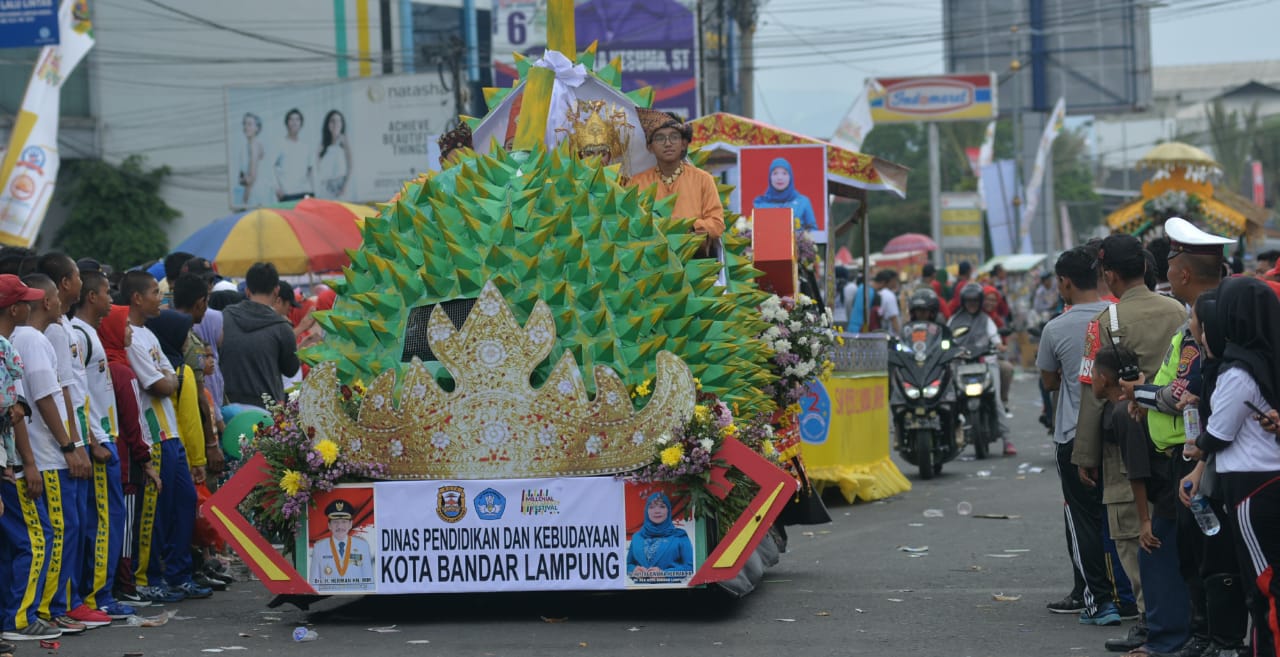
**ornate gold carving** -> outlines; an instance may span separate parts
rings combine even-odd
[[[631,131],[634,127],[629,123],[626,111],[616,105],[611,106],[606,110],[606,100],[578,100],[576,108],[567,113],[570,126],[568,138],[572,151],[582,158],[594,156],[604,156],[606,164],[619,160],[629,147]]]
[[[417,358],[405,368],[398,388],[393,372],[384,372],[368,386],[356,421],[343,409],[335,366],[329,362],[314,369],[301,388],[300,407],[303,424],[315,431],[315,440],[333,439],[348,458],[386,463],[393,479],[481,479],[597,475],[630,471],[651,462],[660,436],[691,416],[695,402],[695,384],[687,366],[671,352],[659,352],[653,395],[642,410],[635,412],[626,386],[611,368],[595,367],[596,396],[590,399],[573,355],[566,351],[543,386],[535,390],[528,381],[535,367],[551,353],[556,329],[548,307],[539,300],[522,329],[491,280],[485,287],[459,332],[443,312],[432,312],[427,326],[430,348],[454,377],[455,389],[446,393]]]

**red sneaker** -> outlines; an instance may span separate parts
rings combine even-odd
[[[1003,456],[1016,456],[1018,453],[1016,449],[1012,443],[1005,441],[1003,449]]]
[[[67,614],[70,618],[84,625],[88,628],[95,628],[110,625],[112,621],[108,615],[98,610],[91,609],[86,605],[83,604],[78,607],[69,611]]]

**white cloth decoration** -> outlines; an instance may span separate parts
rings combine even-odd
[[[569,122],[568,114],[576,109],[577,99],[574,89],[581,86],[587,78],[587,72],[583,64],[575,64],[563,54],[554,50],[546,50],[543,57],[534,62],[533,66],[552,70],[555,75],[555,81],[553,85],[546,129],[545,142],[548,150],[554,148],[568,133],[557,132]]]

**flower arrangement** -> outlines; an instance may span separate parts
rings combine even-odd
[[[800,294],[795,297],[771,297],[760,306],[762,318],[771,325],[759,337],[774,350],[773,365],[779,381],[765,388],[765,392],[772,396],[779,409],[789,409],[805,396],[808,382],[815,378],[827,379],[835,365],[829,360],[830,349],[839,339],[834,329],[831,312],[806,295]]]
[[[814,269],[818,263],[819,257],[817,244],[810,237],[809,232],[800,228],[798,219],[795,228],[795,239],[797,262],[803,268]],[[748,217],[740,216],[732,225],[731,230],[734,236],[750,241],[752,234],[751,222]],[[751,250],[748,246],[743,253],[744,257],[751,258]]]
[[[736,439],[762,454],[777,457],[771,442],[773,433],[768,414],[747,418],[736,418],[732,409],[713,394],[699,393],[692,417],[658,437],[659,448],[650,464],[625,476],[631,482],[643,484],[661,482],[672,484],[678,494],[691,502],[696,516],[716,519],[722,532],[744,511],[754,492],[751,482],[731,469],[726,474],[734,486],[723,501],[708,490],[713,469],[719,464],[713,457],[727,439]]]
[[[339,483],[385,477],[386,469],[382,464],[349,460],[344,457],[338,445],[328,439],[317,442],[300,426],[298,402],[272,403],[268,407],[274,423],[256,428],[253,437],[241,436],[242,453],[246,461],[255,453],[263,454],[273,478],[257,486],[243,502],[243,506],[266,536],[291,548],[293,542],[287,539],[298,531],[316,492],[330,491]]]
[[[1175,216],[1181,217],[1193,223],[1202,223],[1206,220],[1200,196],[1183,190],[1170,190],[1143,203],[1143,212],[1149,225],[1160,226],[1168,219]]]

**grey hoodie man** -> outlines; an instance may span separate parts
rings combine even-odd
[[[220,366],[225,382],[225,394],[229,402],[263,406],[263,394],[281,402],[285,397],[282,377],[295,375],[300,366],[296,351],[296,341],[289,321],[261,299],[270,299],[276,292],[278,279],[273,266],[257,263],[248,274],[249,299],[229,306],[224,311],[224,335],[221,353]],[[254,282],[262,286],[263,290],[255,290]],[[260,267],[269,271],[254,271]],[[265,280],[259,281],[258,273]]]

